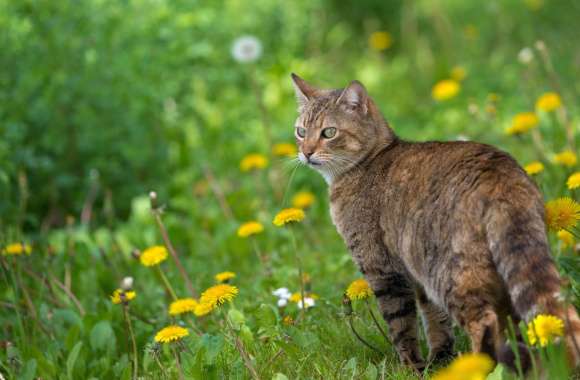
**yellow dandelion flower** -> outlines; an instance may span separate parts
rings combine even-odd
[[[194,312],[198,304],[198,301],[192,298],[185,298],[183,299],[179,299],[172,302],[169,307],[169,314],[173,316],[191,312]]]
[[[433,86],[432,91],[432,96],[434,100],[440,101],[444,101],[452,98],[456,96],[460,91],[460,86],[459,82],[453,79],[446,79],[438,82]]]
[[[166,260],[168,254],[167,249],[163,246],[153,246],[143,251],[139,257],[141,264],[145,266],[153,266],[157,265]]]
[[[293,157],[297,154],[297,149],[295,144],[287,143],[279,143],[274,145],[272,151],[275,156],[286,157]]]
[[[568,178],[567,182],[567,186],[570,190],[575,189],[580,187],[580,172],[575,172]]]
[[[577,161],[577,156],[573,151],[569,150],[566,150],[559,153],[554,156],[554,160],[555,162],[564,166],[572,167],[572,166],[576,165]]]
[[[573,235],[569,232],[565,230],[561,230],[557,232],[557,236],[558,238],[562,243],[562,248],[565,249],[569,247],[573,247],[575,243],[575,240]]]
[[[236,274],[233,272],[229,271],[225,271],[217,274],[215,276],[216,281],[221,283],[226,282],[236,277]]]
[[[242,159],[240,163],[240,167],[241,171],[246,172],[251,170],[264,169],[268,164],[268,160],[264,155],[255,153],[254,154],[250,154],[246,156]]]
[[[244,238],[248,237],[252,235],[258,234],[264,231],[264,228],[262,224],[256,221],[250,221],[243,224],[238,228],[237,233],[238,236]]]
[[[513,135],[520,134],[524,133],[534,128],[539,124],[539,120],[536,114],[532,112],[525,112],[517,114],[513,117],[511,126],[506,129],[506,133],[509,135]]]
[[[19,255],[23,254],[30,255],[32,251],[32,249],[30,245],[22,243],[13,243],[8,245],[1,251],[2,255],[8,256],[11,255]]]
[[[467,75],[467,72],[465,68],[461,66],[457,66],[453,67],[450,73],[451,78],[456,81],[459,82],[463,80],[464,80]]]
[[[357,279],[350,284],[346,290],[346,294],[350,300],[360,300],[365,299],[373,295],[373,292],[369,285],[367,281],[363,279]]]
[[[279,227],[283,226],[288,223],[293,222],[298,222],[302,221],[305,217],[305,213],[302,209],[294,208],[288,208],[282,210],[277,214],[273,220],[273,224]]]
[[[539,343],[540,346],[544,347],[551,341],[557,337],[563,336],[564,330],[564,324],[562,320],[552,315],[538,315],[532,321],[528,323],[527,329],[527,333],[530,344],[535,345]]]
[[[155,336],[154,340],[159,343],[168,343],[179,340],[189,335],[189,331],[185,328],[175,325],[170,326],[166,327],[159,331]]]
[[[391,34],[385,31],[378,31],[373,33],[369,37],[369,46],[374,50],[378,51],[382,51],[388,49],[392,45],[393,41]]]
[[[494,367],[494,362],[489,356],[479,353],[468,353],[457,357],[448,367],[436,373],[432,378],[434,380],[484,380]]]
[[[220,306],[227,301],[233,300],[239,291],[237,287],[231,285],[225,284],[219,284],[209,288],[203,292],[200,298],[200,303],[212,304],[215,305]]]
[[[287,316],[284,316],[283,321],[282,319],[283,324],[289,326],[293,324],[294,322],[293,318],[289,315],[285,315]]]
[[[538,98],[536,102],[536,109],[546,112],[550,112],[555,110],[561,107],[562,103],[560,96],[554,92],[547,92]]]
[[[199,317],[204,316],[208,314],[216,308],[216,305],[215,305],[208,303],[198,303],[194,311],[194,314]]]
[[[121,289],[116,289],[110,297],[113,304],[119,304],[123,302],[123,301],[128,302],[132,300],[136,297],[136,292],[134,291],[124,291]]]
[[[295,292],[290,296],[289,300],[296,303],[300,302],[301,298],[301,293],[299,292]],[[310,298],[314,300],[320,299],[319,298],[319,296],[317,294],[308,292],[305,292],[304,294],[304,298]]]
[[[537,161],[534,161],[525,166],[524,165],[524,169],[528,175],[532,176],[538,174],[544,170],[544,166],[541,162]]]
[[[315,198],[314,194],[308,191],[301,191],[294,195],[292,199],[292,203],[293,207],[301,209],[303,209],[307,208],[313,204],[315,200]]]
[[[576,201],[569,197],[563,197],[547,202],[545,206],[545,211],[546,225],[550,230],[557,231],[564,229],[569,229],[575,226],[580,217],[580,205]]]

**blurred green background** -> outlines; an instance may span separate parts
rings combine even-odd
[[[221,180],[228,195],[235,204],[239,159],[251,151],[270,153],[263,131],[264,112],[270,125],[274,142],[292,141],[292,126],[296,113],[289,73],[294,72],[322,87],[342,87],[354,78],[362,80],[400,136],[413,140],[454,139],[459,135],[498,145],[522,159],[533,158],[529,146],[508,145],[502,131],[514,114],[532,108],[537,95],[549,89],[560,91],[566,105],[576,105],[578,99],[580,56],[578,37],[579,1],[516,0],[476,2],[456,0],[381,1],[377,0],[348,1],[332,0],[287,1],[101,0],[61,1],[35,0],[0,0],[0,223],[5,226],[21,223],[28,230],[64,224],[67,215],[78,216],[89,196],[95,199],[94,219],[122,220],[128,216],[133,199],[153,188],[177,205],[195,197],[194,185],[203,178],[202,165],[208,165]],[[458,65],[467,72],[459,96],[443,104],[431,99],[431,87]],[[230,53],[233,41],[243,35],[254,35],[264,45],[260,59],[248,64],[236,62]],[[518,61],[518,52],[544,40],[559,81],[557,90],[537,55],[527,64]],[[368,38],[376,31],[387,31],[392,39],[387,49],[373,49]],[[306,180],[323,189],[322,180],[301,169],[296,177],[297,187]],[[491,92],[498,98],[494,115],[485,114]],[[261,114],[255,92],[259,92],[265,111]],[[238,216],[244,213],[244,205],[233,209]]]

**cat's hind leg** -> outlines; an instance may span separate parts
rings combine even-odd
[[[417,302],[421,311],[424,328],[429,347],[429,352],[428,363],[443,363],[447,362],[455,356],[453,348],[455,340],[452,325],[452,319],[445,310],[429,300],[421,287],[416,289]]]

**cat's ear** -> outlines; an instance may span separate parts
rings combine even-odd
[[[352,111],[357,111],[366,114],[368,109],[368,95],[366,90],[364,86],[358,80],[354,80],[345,88],[337,100],[337,104],[341,104],[346,106],[347,110]]]
[[[291,76],[293,84],[296,94],[297,101],[299,106],[300,111],[308,102],[318,94],[319,90],[309,84],[304,80],[297,75],[292,72]]]

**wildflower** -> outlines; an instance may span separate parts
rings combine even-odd
[[[567,181],[567,185],[570,190],[575,189],[580,187],[580,172],[575,172],[569,177]]]
[[[293,318],[289,315],[287,315],[282,319],[283,324],[288,326],[293,324],[294,322]]]
[[[299,300],[297,303],[298,308],[300,309],[304,308],[307,309],[311,307],[315,306],[315,301],[314,299],[309,297],[305,297],[304,300]]]
[[[345,292],[350,300],[358,300],[365,299],[373,295],[373,292],[370,287],[367,281],[363,279],[357,279],[350,284]]]
[[[538,161],[534,161],[523,167],[525,168],[524,169],[528,175],[532,176],[538,174],[544,170],[544,165],[540,162]]]
[[[132,289],[133,287],[134,280],[133,277],[127,276],[122,279],[120,286],[122,290],[128,291]]]
[[[460,89],[460,84],[456,80],[450,79],[446,79],[440,81],[436,83],[432,89],[432,96],[435,100],[440,101],[444,101],[450,99],[454,97],[459,93]]]
[[[297,293],[293,293],[290,297],[289,300],[293,302],[298,303],[301,301],[301,293],[299,292],[295,292]],[[315,300],[319,298],[318,294],[305,292],[304,297],[305,301],[308,298]]]
[[[506,129],[506,133],[509,135],[512,135],[524,133],[537,126],[539,122],[539,120],[536,114],[532,112],[523,112],[525,113],[520,113],[514,116],[511,126]]]
[[[456,81],[459,82],[466,78],[467,73],[464,67],[460,66],[456,66],[454,67],[453,67],[450,73],[451,78]]]
[[[371,34],[368,41],[370,46],[373,50],[382,51],[388,49],[392,44],[392,38],[391,34],[385,31],[378,31]]]
[[[132,291],[125,291],[121,289],[116,289],[110,297],[113,304],[119,304],[123,302],[128,302],[132,300],[136,297],[136,292]]]
[[[557,231],[564,229],[569,229],[575,226],[580,217],[580,205],[576,201],[569,197],[563,197],[547,202],[545,206],[545,211],[546,225],[550,230]]]
[[[256,153],[246,155],[240,162],[240,167],[241,171],[246,172],[251,170],[264,169],[268,164],[268,160],[264,155]]]
[[[238,236],[244,238],[263,232],[264,228],[262,224],[256,221],[250,221],[243,224],[238,228],[237,233]]]
[[[225,271],[217,274],[215,276],[216,281],[223,283],[228,281],[231,279],[236,277],[236,274],[233,272],[229,271]]]
[[[185,328],[175,325],[170,326],[166,327],[159,331],[155,336],[154,340],[159,343],[167,343],[179,340],[189,335],[189,331]]]
[[[305,216],[303,209],[293,208],[288,208],[282,210],[277,214],[273,220],[273,224],[279,227],[283,226],[288,223],[293,222],[299,222],[303,220]]]
[[[243,36],[236,39],[232,44],[231,53],[233,57],[237,62],[242,63],[250,63],[255,61],[260,58],[262,51],[262,45],[259,39],[253,36]]]
[[[157,265],[166,260],[168,254],[167,249],[163,246],[153,246],[143,251],[139,257],[141,263],[145,266],[153,266]]]
[[[436,373],[432,378],[434,380],[484,380],[489,372],[491,372],[494,366],[493,360],[484,354],[478,353],[467,353],[469,354],[464,354],[458,357],[446,368]]]
[[[274,145],[272,151],[274,155],[278,156],[293,157],[296,155],[297,151],[295,144],[287,143],[279,143]]]
[[[198,304],[198,301],[192,298],[186,298],[182,299],[179,299],[172,302],[169,307],[169,314],[173,316],[182,314],[190,312],[194,312]]]
[[[281,299],[289,299],[292,295],[287,288],[283,287],[275,290],[271,293],[275,296]]]
[[[201,296],[199,300],[199,304],[195,307],[194,313],[198,316],[206,315],[207,314],[227,301],[233,300],[239,291],[237,287],[226,284],[220,284],[211,287],[204,291]]]
[[[277,306],[280,308],[287,306],[288,300],[283,298],[279,298],[277,302]]]
[[[544,348],[550,341],[559,336],[563,336],[564,330],[564,324],[562,320],[552,315],[538,315],[532,321],[528,323],[527,330],[528,337],[530,344],[534,345],[538,343]]]
[[[519,62],[526,65],[530,63],[533,60],[534,56],[533,50],[529,47],[523,47],[518,54],[518,58]]]
[[[554,161],[559,164],[570,167],[576,165],[577,161],[577,156],[573,151],[569,150],[566,150],[559,153],[554,156]]]
[[[292,203],[293,207],[301,209],[303,209],[307,208],[313,204],[315,200],[315,197],[313,193],[306,191],[301,191],[296,194],[292,199]]]
[[[550,112],[555,110],[560,107],[561,107],[562,103],[560,96],[554,92],[547,92],[538,98],[536,102],[536,108],[542,111],[546,112]]]
[[[557,232],[557,236],[562,243],[562,248],[565,249],[569,247],[573,247],[575,243],[575,240],[573,235],[569,232],[565,230],[561,230]]]
[[[32,250],[30,245],[22,243],[13,243],[8,245],[1,251],[2,255],[19,255],[23,254],[30,255],[30,254]]]

